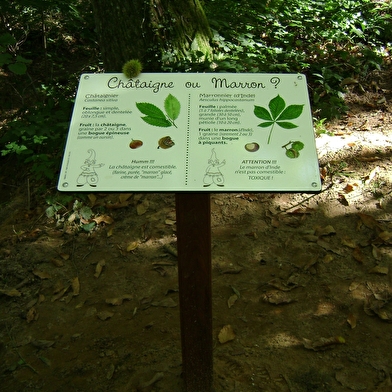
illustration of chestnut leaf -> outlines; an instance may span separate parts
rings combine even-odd
[[[164,102],[164,107],[166,114],[158,107],[151,103],[146,102],[142,102],[136,103],[136,107],[138,108],[141,113],[145,115],[141,117],[145,122],[151,125],[161,127],[169,127],[173,125],[177,127],[174,121],[178,118],[180,111],[180,102],[173,95],[169,94],[166,98]]]
[[[272,134],[275,124],[279,125],[282,128],[287,129],[291,129],[299,127],[290,121],[286,120],[292,120],[298,118],[302,113],[304,105],[290,105],[286,107],[286,103],[283,98],[278,95],[275,98],[271,99],[268,105],[269,110],[265,107],[254,105],[254,113],[256,117],[265,121],[261,122],[258,126],[263,128],[267,128],[271,126],[271,129],[268,138],[267,144],[269,144],[271,139]]]
[[[163,111],[153,104],[144,102],[139,103],[135,103],[140,112],[146,116],[141,117],[145,122],[151,125],[162,127],[170,127],[172,124],[167,118]]]
[[[165,100],[164,103],[165,110],[169,118],[173,120],[173,121],[177,119],[180,113],[180,109],[181,107],[180,103],[177,98],[170,94],[169,94]]]

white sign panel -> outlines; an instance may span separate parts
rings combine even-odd
[[[83,74],[80,80],[58,185],[59,191],[283,191],[318,192],[321,186],[311,113],[305,76],[300,74],[272,74],[180,73],[166,74],[146,73],[129,80],[122,74]]]

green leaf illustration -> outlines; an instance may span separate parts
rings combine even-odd
[[[140,103],[135,103],[140,112],[147,116],[140,117],[148,124],[160,127],[170,127],[172,124],[166,117],[162,110],[153,104],[144,102]]]
[[[140,112],[150,117],[157,118],[166,118],[165,113],[164,115],[163,111],[153,104],[144,102],[140,102],[142,103],[136,103],[136,105]]]
[[[277,121],[276,123],[281,127],[285,129],[290,129],[297,128],[298,126],[290,122],[285,122]]]
[[[179,100],[169,93],[164,102],[164,107],[166,114],[158,107],[152,103],[144,102],[135,103],[140,112],[145,115],[141,117],[145,122],[151,125],[161,127],[169,127],[173,125],[177,127],[174,120],[178,118],[180,111],[181,106]]]
[[[286,105],[284,100],[278,95],[269,102],[269,106],[272,116],[273,119],[276,120],[280,113],[284,110],[285,106]]]
[[[268,127],[274,124],[274,121],[268,121],[266,122],[261,123],[257,126],[264,128]]]
[[[262,107],[255,105],[254,109],[254,113],[256,116],[257,117],[264,120],[272,120],[271,114],[270,114],[268,110],[263,107]]]
[[[165,110],[169,118],[173,119],[171,120],[175,120],[179,117],[181,107],[180,103],[177,98],[170,94],[169,94],[165,100],[164,103]]]
[[[291,120],[299,117],[302,113],[304,105],[289,105],[288,107],[283,110],[283,111],[276,120],[278,121],[285,120]]]
[[[298,118],[302,113],[304,105],[290,105],[286,107],[286,103],[284,99],[279,95],[275,96],[277,97],[271,99],[268,105],[268,109],[264,107],[255,105],[254,108],[254,113],[256,117],[265,121],[261,122],[258,126],[264,128],[271,127],[267,142],[269,145],[271,138],[272,134],[275,124],[285,129],[293,129],[298,127],[297,125],[291,122],[285,120],[292,120]]]
[[[172,126],[172,124],[166,117],[162,118],[153,117],[149,116],[143,116],[145,117],[141,117],[145,122],[151,125],[161,127],[168,127]]]

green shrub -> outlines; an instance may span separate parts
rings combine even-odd
[[[15,154],[21,163],[27,164],[36,179],[54,179],[58,171],[68,129],[72,104],[71,100],[48,97],[47,101],[43,103],[39,103],[31,108],[20,111],[14,119],[8,123],[0,140],[1,151],[1,155]]]
[[[213,0],[205,3],[206,12],[214,32],[215,60],[213,65],[214,71],[241,72],[300,72],[306,74],[312,88],[311,98],[314,109],[323,118],[339,117],[346,109],[343,98],[346,88],[340,84],[342,80],[353,75],[365,79],[372,70],[380,69],[392,40],[391,17],[391,6],[386,3],[369,0],[360,1],[350,0],[328,0],[324,2],[316,2],[312,0],[272,0],[267,3],[254,0],[228,3],[222,0]]]

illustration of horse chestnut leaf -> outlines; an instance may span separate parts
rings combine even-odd
[[[180,113],[181,105],[177,98],[170,94],[166,98],[164,102],[164,111],[155,105],[151,103],[146,102],[142,102],[136,103],[138,110],[145,115],[141,117],[146,123],[154,126],[161,127],[167,127],[174,126],[177,128],[175,121],[178,117]]]
[[[287,157],[293,159],[298,158],[300,154],[299,151],[301,151],[304,147],[304,143],[303,143],[300,141],[291,141],[281,147],[286,149],[286,151],[285,153]]]
[[[291,129],[299,127],[292,122],[287,120],[292,120],[298,118],[302,113],[304,105],[290,105],[286,107],[286,103],[283,98],[279,94],[275,98],[271,99],[268,105],[268,109],[264,107],[255,105],[254,108],[254,113],[257,118],[264,120],[264,121],[257,125],[260,127],[265,128],[271,127],[268,138],[267,144],[269,144],[271,139],[272,134],[275,124],[279,125],[282,128],[287,129]]]

